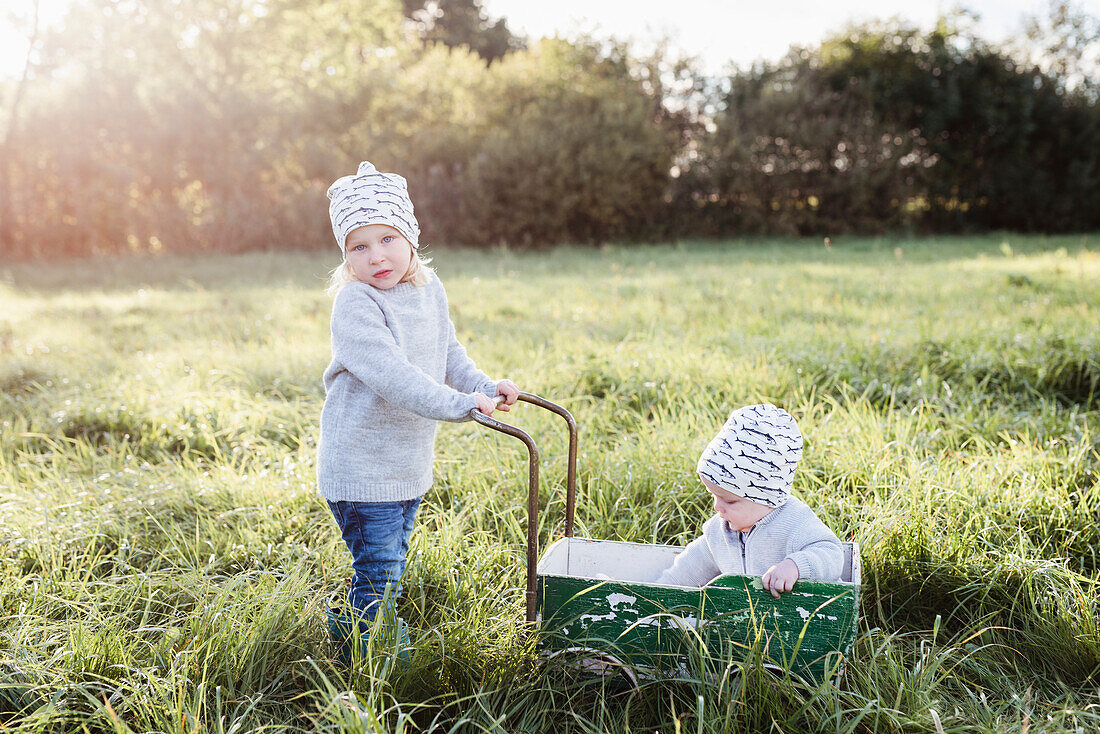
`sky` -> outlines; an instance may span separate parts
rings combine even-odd
[[[1048,0],[973,0],[949,3],[937,0],[774,0],[765,3],[758,0],[555,0],[546,3],[527,0],[483,0],[483,5],[492,17],[505,17],[511,30],[536,37],[558,34],[569,36],[583,30],[650,43],[664,35],[670,38],[674,46],[700,58],[705,71],[719,74],[730,60],[743,67],[759,59],[775,60],[783,56],[792,44],[812,45],[852,22],[899,17],[928,30],[941,15],[960,5],[979,15],[978,32],[986,40],[998,42],[1023,33],[1025,16],[1047,16]],[[1100,0],[1077,0],[1077,6],[1095,16],[1100,14]]]
[[[898,16],[927,30],[939,15],[959,5],[979,14],[978,33],[988,40],[999,42],[1010,36],[1022,34],[1024,18],[1029,15],[1046,16],[1048,0],[967,0],[961,3],[938,0],[778,0],[576,0],[483,0],[483,6],[492,17],[505,17],[511,29],[535,37],[558,34],[568,36],[585,31],[651,45],[657,38],[668,37],[675,48],[699,57],[705,72],[717,74],[731,61],[743,67],[759,59],[773,60],[783,56],[792,44],[812,45],[849,23]],[[21,72],[26,43],[0,15],[0,76],[16,76]],[[43,21],[55,24],[72,0],[41,0]],[[31,0],[3,0],[4,9],[23,13],[32,5]],[[1100,17],[1100,0],[1076,0],[1077,6]]]

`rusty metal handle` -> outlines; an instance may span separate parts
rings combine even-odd
[[[539,453],[536,445],[529,434],[518,428],[485,415],[475,409],[470,414],[473,420],[492,429],[520,439],[527,446],[529,458],[528,519],[526,601],[526,620],[530,623],[535,623],[536,579],[536,568],[538,552],[538,542],[537,538],[538,520]],[[565,535],[570,538],[573,533],[573,522],[575,509],[577,436],[576,422],[565,408],[533,394],[521,392],[518,397],[519,401],[528,402],[560,415],[566,421],[569,431],[569,455],[568,462]]]
[[[560,416],[566,423],[568,434],[568,453],[565,522],[564,537],[572,537],[574,532],[574,521],[576,498],[577,455],[578,447],[578,431],[576,422],[570,412],[561,406],[536,395],[520,392],[518,400],[531,403]]]
[[[566,511],[564,537],[573,537],[576,497],[577,456],[578,450],[578,430],[575,420],[569,411],[561,406],[532,393],[520,392],[516,400],[534,404],[560,416],[565,420],[568,432],[568,452]],[[487,417],[475,408],[470,414],[475,421],[506,433],[510,432],[491,424],[495,421],[500,427],[509,425],[491,418],[487,421],[480,420]],[[502,396],[495,396],[498,405],[506,399]]]

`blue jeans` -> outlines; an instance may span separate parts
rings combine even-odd
[[[369,502],[337,501],[328,503],[341,532],[342,537],[352,555],[354,572],[348,596],[350,606],[362,611],[367,619],[372,619],[379,608],[387,584],[393,585],[392,599],[396,599],[401,593],[400,579],[405,569],[410,536],[421,497],[409,500],[389,502]]]

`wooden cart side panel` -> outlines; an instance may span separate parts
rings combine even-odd
[[[762,590],[756,577],[722,577],[721,583],[700,589],[586,580],[570,577],[540,576],[538,596],[546,642],[550,647],[585,646],[600,649],[636,664],[667,670],[681,669],[683,660],[703,656],[735,658],[756,646],[768,661],[819,679],[832,672],[839,656],[849,654],[856,632],[856,589],[850,584],[801,583],[778,600]]]

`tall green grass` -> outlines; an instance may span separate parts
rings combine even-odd
[[[262,254],[0,266],[0,724],[24,731],[569,731],[1074,732],[1100,729],[1100,485],[1100,238],[995,236],[925,240],[775,241],[704,243],[518,254],[507,251],[434,253],[460,336],[483,369],[567,405],[581,424],[579,535],[678,544],[693,537],[709,509],[692,471],[699,452],[733,406],[771,400],[796,414],[807,441],[795,488],[842,537],[862,543],[865,575],[860,636],[842,681],[811,687],[730,657],[727,668],[686,680],[648,682],[636,690],[615,679],[583,678],[562,664],[540,665],[521,624],[527,455],[517,442],[469,423],[440,428],[436,477],[414,533],[401,611],[412,627],[416,651],[403,668],[381,654],[350,668],[339,663],[327,639],[322,608],[348,575],[349,561],[327,509],[313,491],[316,427],[328,354],[327,254]],[[566,444],[559,419],[520,405],[508,416],[536,436],[543,456],[541,544],[561,535]]]

